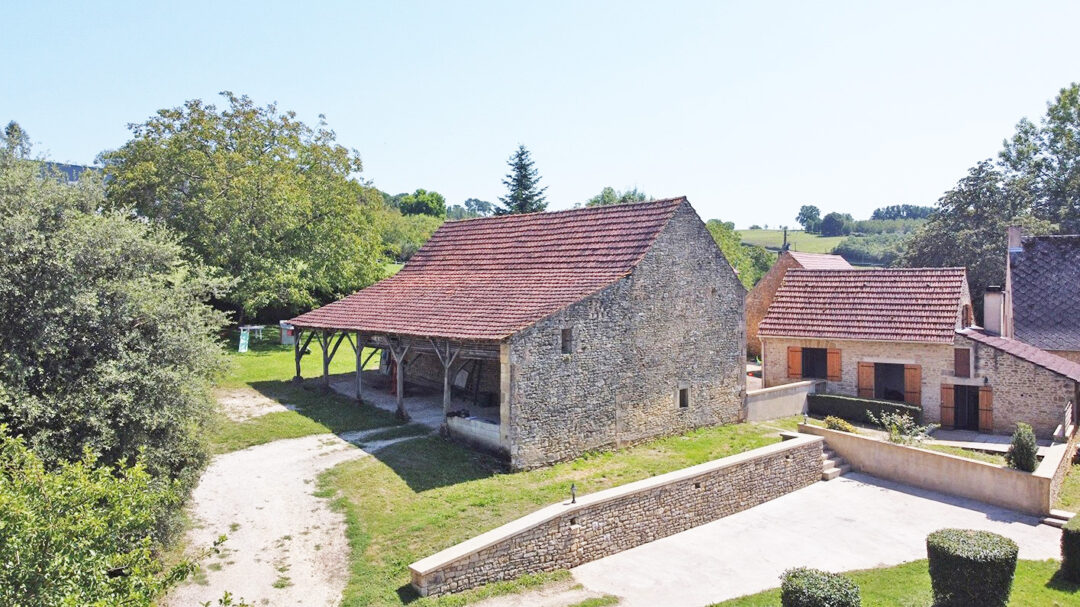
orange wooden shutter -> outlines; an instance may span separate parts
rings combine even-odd
[[[955,411],[954,386],[946,384],[941,384],[941,423],[943,427],[952,428],[955,426]]]
[[[802,353],[800,347],[788,346],[788,378],[799,379],[802,377]]]
[[[910,404],[917,405],[921,405],[921,366],[917,365],[905,365],[904,370],[904,402]]]
[[[841,381],[842,377],[841,356],[841,351],[838,349],[833,349],[829,348],[827,352],[827,379],[830,381]]]
[[[858,388],[858,396],[861,398],[874,398],[875,391],[874,378],[874,374],[875,370],[874,363],[862,362],[858,362],[858,374],[857,378]]]
[[[954,348],[954,375],[957,377],[970,377],[970,358],[971,350],[967,348]]]
[[[980,386],[979,391],[978,405],[979,411],[979,431],[988,433],[993,431],[992,394],[992,389],[988,386]]]

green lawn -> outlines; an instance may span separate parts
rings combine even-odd
[[[863,607],[924,607],[933,603],[927,560],[920,560],[898,566],[852,572],[848,574],[860,587]],[[1019,607],[1054,607],[1080,604],[1080,586],[1063,580],[1056,575],[1060,564],[1055,560],[1043,561],[1020,560],[1018,566],[1009,605]],[[716,604],[723,607],[774,607],[780,605],[780,592],[779,588]]]
[[[843,236],[835,237],[824,237],[802,231],[788,230],[788,241],[791,246],[791,250],[796,251],[816,253],[830,253],[844,238]],[[779,250],[783,242],[783,230],[736,230],[743,243],[760,246],[774,250]]]
[[[1062,486],[1056,503],[1054,507],[1060,509],[1075,512],[1080,509],[1080,464],[1073,464],[1066,476]]]
[[[1005,457],[1001,454],[950,446],[929,444],[923,444],[917,447],[924,449],[940,452],[1000,466],[1005,466],[1007,463]]]
[[[301,388],[290,381],[295,373],[292,346],[279,346],[277,328],[268,328],[262,340],[250,340],[248,353],[236,353],[236,336],[230,342],[233,365],[220,387],[227,389],[249,387],[280,402],[299,407],[300,411],[275,412],[242,423],[220,418],[210,432],[211,448],[217,454],[285,438],[294,438],[321,433],[368,429],[399,424],[391,413],[368,405],[360,406],[355,401],[333,394],[322,394],[311,381]],[[355,357],[348,343],[344,341],[330,366],[332,374],[355,372]],[[309,347],[312,352],[302,358],[302,373],[305,378],[318,378],[321,374],[321,351],[314,340]],[[368,362],[367,369],[378,368],[378,355]],[[365,357],[374,350],[366,349]]]
[[[680,436],[661,439],[627,449],[590,454],[565,463],[526,472],[508,473],[496,460],[436,435],[395,444],[377,452],[374,457],[344,463],[324,473],[319,480],[323,496],[335,497],[335,506],[345,513],[351,551],[349,580],[343,596],[343,606],[398,605],[418,599],[409,584],[408,564],[554,502],[568,498],[570,483],[576,483],[579,496],[780,441],[777,428],[795,429],[795,418],[764,424],[742,424],[703,429]],[[479,597],[466,592],[462,595],[418,601],[417,605],[456,605]],[[521,586],[511,584],[505,591],[519,591]],[[529,580],[546,582],[547,575]]]

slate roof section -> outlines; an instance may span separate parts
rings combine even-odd
[[[1022,250],[1010,254],[1011,292],[1014,338],[1045,350],[1080,351],[1080,235],[1026,237],[1022,239]]]
[[[803,268],[810,269],[850,269],[854,268],[841,256],[832,254],[808,253],[793,251],[787,251]]]
[[[446,222],[397,274],[347,297],[290,320],[298,327],[337,329],[466,340],[500,340],[630,274],[685,199],[681,198],[543,213],[513,215]]]
[[[1073,380],[1080,382],[1080,363],[1074,362],[1018,340],[988,335],[978,330],[969,328],[956,332],[977,342],[999,350]]]
[[[759,336],[772,336],[936,343],[952,344],[966,279],[965,268],[922,268],[827,270],[789,269],[759,327]]]

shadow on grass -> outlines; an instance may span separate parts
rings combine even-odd
[[[295,412],[325,426],[333,432],[337,433],[353,430],[364,430],[401,424],[392,413],[367,404],[361,404],[332,392],[324,393],[319,388],[308,383],[299,386],[289,380],[251,382],[249,385],[261,394],[278,402],[295,407]]]
[[[1046,584],[1047,588],[1062,592],[1074,594],[1080,591],[1080,583],[1074,582],[1067,578],[1061,569],[1058,569]]]
[[[507,472],[505,464],[491,456],[471,449],[442,436],[434,435],[399,442],[376,451],[371,455],[390,468],[415,492],[419,493],[428,490],[486,478]]]

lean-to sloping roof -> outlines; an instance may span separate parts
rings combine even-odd
[[[500,340],[628,275],[644,255],[685,198],[672,199],[553,212],[503,216],[446,222],[397,274],[345,298],[292,319],[295,326],[468,340]]]
[[[1026,237],[1022,238],[1022,250],[1010,253],[1011,293],[1013,312],[1013,335],[1016,339],[1046,350],[1080,351],[1080,235]]]
[[[793,251],[788,251],[792,258],[799,263],[800,266],[806,269],[851,269],[853,268],[841,255],[814,253],[809,253]]]
[[[1080,382],[1080,364],[1017,340],[988,335],[978,330],[969,328],[964,330],[957,331],[957,333],[978,342],[1002,351],[1073,380]]]
[[[759,327],[759,336],[774,336],[943,343],[952,343],[966,280],[965,268],[929,268],[814,270],[794,268],[788,271]]]

